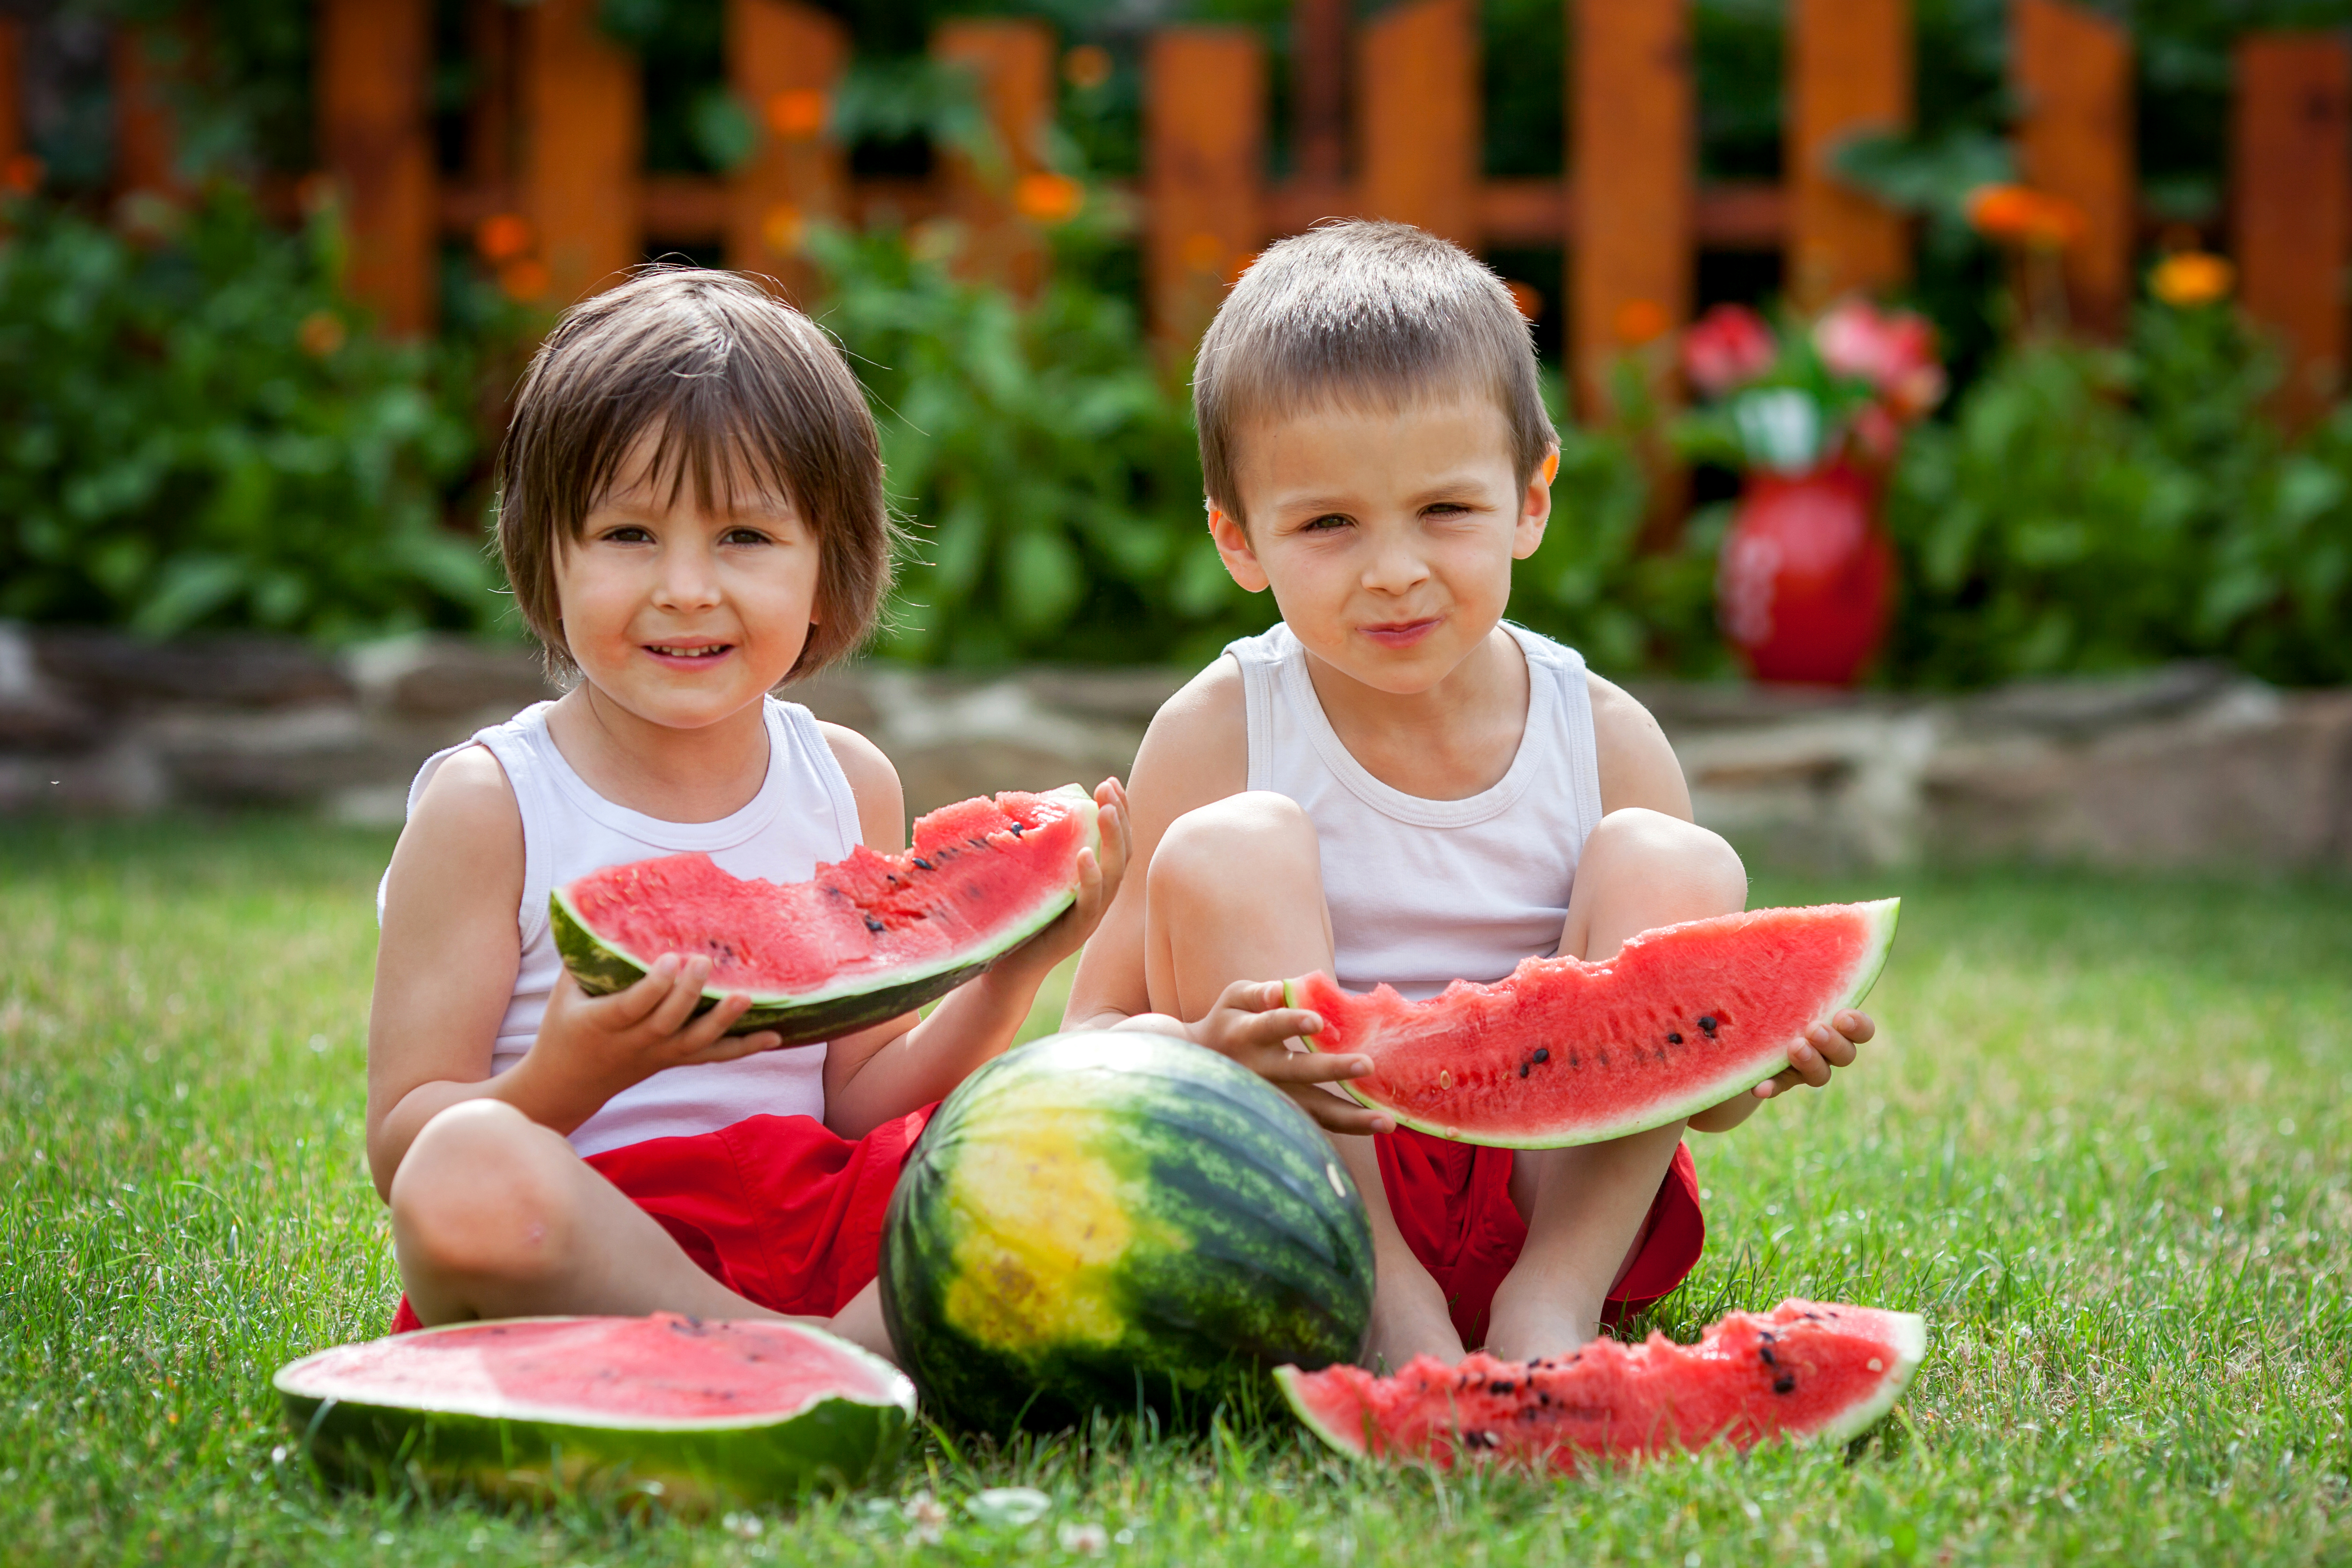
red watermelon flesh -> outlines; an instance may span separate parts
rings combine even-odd
[[[629,1425],[787,1416],[821,1397],[845,1396],[877,1404],[891,1399],[905,1379],[880,1360],[837,1339],[794,1324],[757,1321],[708,1322],[663,1312],[646,1318],[597,1317],[488,1321],[337,1347],[289,1366],[286,1380],[302,1390],[353,1402],[397,1405],[445,1412]]]
[[[777,1029],[790,1044],[820,1040],[897,1015],[937,996],[1035,934],[1075,900],[1079,851],[1099,847],[1096,804],[1075,784],[1045,794],[1009,792],[950,805],[918,820],[910,850],[885,855],[860,845],[841,862],[819,866],[810,881],[786,884],[734,877],[700,853],[673,855],[598,870],[554,892],[550,913],[559,950],[584,989],[601,995],[625,988],[664,955],[708,956],[713,963],[705,996],[747,993],[755,1001],[735,1030]]]
[[[1722,1442],[1742,1450],[1778,1437],[1842,1441],[1863,1432],[1893,1406],[1926,1354],[1926,1324],[1917,1314],[1789,1299],[1769,1314],[1733,1312],[1710,1328],[1696,1345],[1680,1346],[1655,1333],[1640,1345],[1601,1339],[1564,1356],[1516,1364],[1475,1352],[1454,1366],[1424,1355],[1386,1378],[1349,1364],[1307,1373],[1284,1366],[1275,1375],[1298,1418],[1331,1447],[1360,1458],[1424,1463],[1447,1470],[1461,1463],[1495,1462],[1570,1471],[1586,1457],[1646,1456]]]
[[[1780,1071],[1806,1029],[1862,1000],[1876,979],[1894,936],[1899,899],[1865,904],[1767,909],[1676,925],[1639,934],[1607,961],[1532,957],[1490,986],[1457,981],[1435,998],[1410,1002],[1384,985],[1369,993],[1348,992],[1319,973],[1288,984],[1288,1004],[1318,1012],[1325,1027],[1307,1041],[1317,1051],[1369,1055],[1375,1071],[1343,1086],[1360,1102],[1421,1131],[1480,1145],[1543,1148],[1601,1141],[1665,1124],[1723,1101]]]

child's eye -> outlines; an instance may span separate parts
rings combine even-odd
[[[1307,532],[1332,531],[1351,526],[1351,519],[1342,514],[1328,514],[1314,518],[1302,525],[1300,531]]]
[[[606,530],[601,537],[608,542],[625,543],[644,543],[652,542],[652,536],[649,530],[638,526],[620,526]]]
[[[1460,503],[1444,502],[1434,504],[1424,509],[1424,516],[1441,518],[1450,518],[1467,515],[1471,508]]]
[[[721,543],[731,545],[762,545],[772,542],[770,536],[759,529],[749,528],[735,528],[728,529],[721,537]]]

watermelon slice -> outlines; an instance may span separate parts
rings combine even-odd
[[[1585,1457],[1638,1457],[1724,1442],[1740,1450],[1778,1437],[1842,1442],[1865,1430],[1892,1407],[1927,1353],[1925,1321],[1916,1314],[1790,1299],[1769,1314],[1733,1312],[1710,1328],[1697,1345],[1678,1345],[1655,1333],[1639,1346],[1600,1339],[1563,1357],[1514,1364],[1475,1352],[1454,1366],[1424,1355],[1387,1378],[1348,1364],[1310,1372],[1283,1366],[1275,1375],[1294,1412],[1326,1444],[1359,1458],[1417,1462],[1449,1470],[1458,1463],[1496,1462],[1570,1471]]]
[[[1370,1056],[1375,1071],[1343,1086],[1360,1102],[1415,1129],[1475,1144],[1530,1149],[1598,1142],[1663,1125],[1729,1098],[1788,1067],[1790,1049],[1810,1026],[1863,1000],[1881,970],[1895,928],[1899,899],[1864,904],[1759,910],[1672,925],[1637,935],[1608,961],[1533,957],[1491,986],[1457,981],[1431,999],[1410,1002],[1388,987],[1353,994],[1319,973],[1286,984],[1287,1005],[1318,1012],[1325,1029],[1306,1041],[1315,1051]]]
[[[859,845],[843,862],[819,866],[812,881],[789,884],[734,878],[700,853],[673,855],[599,870],[551,893],[551,917],[557,948],[583,990],[596,996],[625,988],[665,954],[708,955],[714,962],[698,1011],[736,992],[753,999],[730,1033],[775,1030],[788,1046],[824,1040],[899,1016],[948,992],[1037,933],[1075,903],[1079,851],[1100,848],[1097,815],[1091,795],[1072,784],[1042,795],[1011,792],[947,806],[917,821],[911,850],[887,856]]]
[[[852,1487],[886,1475],[896,1463],[912,1422],[916,1396],[910,1381],[880,1358],[820,1330],[788,1322],[714,1322],[659,1312],[648,1318],[558,1317],[467,1322],[321,1351],[284,1366],[274,1378],[289,1419],[324,1469],[345,1477],[407,1468],[497,1494],[541,1492],[554,1487],[659,1496],[677,1506],[795,1496],[820,1486]]]

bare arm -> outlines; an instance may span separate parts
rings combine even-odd
[[[824,1071],[826,1124],[844,1137],[859,1137],[887,1121],[943,1097],[974,1070],[1008,1049],[1025,1019],[1045,976],[1093,932],[1126,862],[1126,815],[1123,793],[1115,780],[1108,780],[1095,791],[1104,847],[1100,857],[1081,852],[1079,896],[1070,912],[979,977],[952,992],[925,1019],[913,1012],[830,1043]],[[907,841],[902,787],[892,765],[874,743],[837,725],[822,727],[858,803],[861,832],[867,846],[887,852],[902,849]]]
[[[1245,789],[1248,779],[1246,716],[1241,673],[1232,660],[1220,657],[1190,682],[1154,716],[1129,776],[1133,874],[1125,877],[1078,965],[1064,1021],[1067,1029],[1099,1029],[1150,1011],[1146,968],[1146,894],[1150,859],[1170,825],[1186,812]]]

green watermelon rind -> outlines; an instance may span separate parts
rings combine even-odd
[[[917,1382],[927,1415],[953,1427],[1004,1436],[1017,1427],[1051,1431],[1083,1421],[1087,1411],[1153,1409],[1164,1424],[1200,1426],[1217,1406],[1247,1404],[1285,1359],[1326,1365],[1358,1354],[1372,1301],[1373,1260],[1370,1226],[1352,1179],[1305,1113],[1263,1080],[1188,1040],[1145,1032],[1076,1031],[1026,1044],[975,1074],[940,1107],[909,1157],[887,1218],[879,1268],[884,1314],[898,1358]],[[1161,1106],[1149,1117],[1149,1133],[1126,1145],[1169,1199],[1152,1217],[1181,1229],[1187,1249],[1132,1258],[1120,1281],[1126,1331],[1113,1343],[1056,1345],[1024,1354],[983,1341],[947,1320],[944,1301],[957,1275],[956,1248],[964,1232],[951,1227],[960,1129],[975,1117],[1053,1114],[1080,1104],[1043,1104],[1020,1093],[1023,1065],[1052,1063],[1055,1090],[1076,1092],[1085,1075],[1115,1066],[1155,1079]],[[1218,1292],[1187,1292],[1192,1279],[1249,1277],[1252,1312],[1213,1321],[1199,1315]],[[1247,1173],[1253,1190],[1183,1179],[1200,1171],[1162,1166],[1160,1155],[1191,1148]],[[1277,1127],[1291,1133],[1286,1158],[1269,1158],[1252,1143]]]
[[[782,1036],[780,1048],[825,1041],[889,1020],[935,1000],[985,970],[1043,930],[1076,903],[1076,883],[1000,925],[982,940],[919,965],[886,973],[868,972],[806,993],[751,992],[752,1004],[729,1030],[731,1036],[772,1030]],[[561,886],[550,894],[550,924],[557,950],[583,992],[591,996],[613,995],[643,978],[652,962],[595,935]],[[1068,784],[1039,797],[1060,801],[1076,814],[1083,835],[1080,847],[1101,852],[1099,828],[1092,797],[1079,786]],[[734,992],[707,986],[694,1011],[698,1015]]]
[[[1878,1314],[1891,1325],[1895,1364],[1866,1397],[1837,1412],[1829,1421],[1810,1429],[1788,1429],[1777,1435],[1780,1440],[1795,1444],[1841,1444],[1864,1434],[1888,1414],[1908,1388],[1929,1350],[1926,1321],[1922,1314],[1882,1310]],[[1352,1434],[1339,1429],[1314,1410],[1299,1381],[1311,1370],[1286,1364],[1274,1370],[1275,1380],[1294,1416],[1327,1447],[1365,1466],[1381,1466],[1388,1461],[1372,1452],[1372,1435],[1369,1423]]]
[[[1638,1114],[1612,1124],[1591,1124],[1559,1134],[1517,1136],[1507,1134],[1486,1134],[1474,1137],[1442,1122],[1415,1117],[1370,1098],[1350,1082],[1339,1085],[1360,1103],[1407,1127],[1449,1140],[1496,1147],[1536,1149],[1580,1145],[1624,1137],[1682,1120],[1751,1089],[1787,1067],[1785,1048],[1798,1037],[1792,1035],[1775,1065],[1768,1059],[1762,1071],[1737,1070],[1670,1099],[1660,1100]],[[1896,929],[1901,899],[1891,898],[1857,904],[1871,930],[1868,943],[1856,963],[1843,998],[1818,1010],[1811,1023],[1825,1023],[1838,1011],[1859,1005],[1873,989],[1885,967]],[[1297,980],[1286,980],[1285,1006],[1295,1009],[1304,1007]],[[1302,1037],[1310,1049],[1317,1049],[1315,1037]]]
[[[408,1471],[495,1496],[544,1496],[561,1490],[600,1496],[648,1496],[688,1511],[862,1487],[893,1475],[911,1437],[917,1402],[913,1383],[889,1363],[851,1343],[803,1323],[793,1327],[873,1372],[883,1396],[871,1400],[846,1394],[816,1394],[794,1409],[719,1418],[614,1416],[600,1419],[595,1412],[515,1402],[506,1409],[469,1408],[456,1400],[440,1408],[341,1397],[304,1380],[307,1369],[336,1350],[319,1352],[281,1366],[272,1380],[290,1425],[322,1471],[347,1479]],[[470,1322],[419,1331],[414,1337],[483,1326]],[[565,1318],[523,1318],[509,1322],[572,1322]]]

